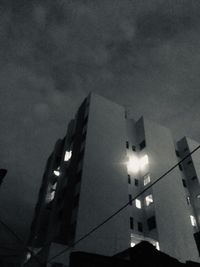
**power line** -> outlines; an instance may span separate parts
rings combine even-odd
[[[173,170],[181,163],[195,152],[200,148],[200,145],[187,155],[181,160],[176,164],[173,166],[157,179],[148,186],[134,197],[120,208],[107,218],[104,220],[102,222],[92,229],[87,233],[80,238],[71,245],[52,257],[47,261],[47,263],[51,262],[51,261],[64,253],[79,243],[90,235],[105,224],[118,214],[137,198],[147,191],[148,189],[152,187],[158,182],[162,179]]]

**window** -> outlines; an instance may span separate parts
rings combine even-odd
[[[183,169],[181,164],[179,163],[178,165],[180,170],[182,171]]]
[[[148,229],[151,230],[155,229],[156,227],[156,223],[155,216],[150,217],[147,221]]]
[[[134,242],[131,242],[130,246],[133,247],[136,245]]]
[[[188,150],[187,146],[186,148],[184,148],[183,152],[184,150],[184,152],[188,151]]]
[[[136,148],[133,144],[132,147],[132,151],[136,151]]]
[[[150,183],[151,179],[150,178],[150,174],[146,174],[144,177],[144,186],[145,186]]]
[[[58,170],[54,170],[53,172],[55,176],[60,176],[60,171]]]
[[[129,174],[128,177],[128,183],[131,184],[131,178]]]
[[[139,232],[143,232],[143,226],[141,222],[138,222],[138,230]]]
[[[133,217],[130,217],[130,229],[134,229],[134,224]]]
[[[136,208],[141,209],[141,201],[138,199],[136,199],[135,202]]]
[[[146,143],[144,139],[139,145],[140,149],[141,150],[146,147]]]
[[[192,164],[192,160],[190,160],[187,162],[187,166],[188,165]]]
[[[196,180],[197,178],[197,176],[194,176],[190,179],[192,180]]]
[[[152,194],[149,195],[145,197],[145,202],[146,206],[148,206],[153,203],[153,198]]]
[[[134,179],[135,185],[136,186],[138,186],[139,183],[138,179]]]
[[[180,157],[180,155],[179,151],[175,150],[176,156],[179,157]]]
[[[126,141],[126,146],[127,150],[129,147],[129,143],[130,142]]]
[[[185,179],[182,179],[183,186],[186,187],[187,187]]]
[[[199,194],[195,197],[198,199],[200,199],[200,194]]]
[[[72,151],[67,151],[65,152],[64,161],[69,161],[69,159],[70,159],[72,155]]]
[[[188,195],[186,198],[188,206],[189,205],[191,204],[190,199],[190,197]]]
[[[132,205],[132,195],[129,194],[129,204]]]
[[[190,215],[190,218],[192,226],[195,226],[193,227],[197,226],[196,220],[194,216],[192,215]]]

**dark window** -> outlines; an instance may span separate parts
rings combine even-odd
[[[143,232],[143,226],[141,222],[138,222],[138,230],[139,232]]]
[[[132,146],[132,150],[135,151],[136,151],[136,148],[133,144]]]
[[[138,186],[138,182],[139,183],[138,179],[134,179],[135,186]]]
[[[126,146],[127,150],[129,147],[129,143],[130,142],[126,141]]]
[[[182,180],[183,186],[186,187],[187,187],[186,182],[183,178]]]
[[[196,180],[197,178],[197,176],[194,176],[190,179],[192,180]]]
[[[156,228],[156,223],[155,216],[150,217],[147,221],[148,229],[151,230],[155,228]]]
[[[132,205],[132,195],[129,194],[129,204]]]
[[[134,226],[133,217],[130,217],[130,229],[134,229]]]
[[[182,171],[183,169],[181,164],[179,163],[178,165],[180,170]]]
[[[190,160],[187,162],[187,166],[188,165],[192,164],[192,160]]]
[[[144,139],[139,145],[140,146],[140,150],[141,150],[146,147],[146,143]]]
[[[128,183],[131,184],[131,178],[129,174],[128,177]]]
[[[184,150],[184,152],[188,151],[188,150],[187,146],[186,148],[184,148],[183,152]]]
[[[83,125],[87,124],[88,120],[88,116],[84,119],[83,124]]]
[[[179,157],[180,157],[180,153],[176,150],[175,149],[176,156]]]
[[[196,245],[200,256],[200,232],[198,232],[194,234],[194,238],[196,243]]]

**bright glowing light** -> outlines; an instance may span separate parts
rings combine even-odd
[[[60,171],[59,170],[55,170],[53,171],[54,175],[59,176],[60,176]]]
[[[195,226],[193,227],[197,226],[196,220],[194,216],[192,215],[190,215],[190,218],[192,226]]]
[[[130,157],[128,162],[127,165],[128,173],[137,173],[139,170],[139,161],[136,157],[132,156],[133,157]]]
[[[144,186],[145,186],[149,183],[150,183],[151,180],[150,175],[151,174],[146,174],[144,177]]]
[[[151,193],[150,195],[146,196],[145,199],[146,206],[148,206],[153,203],[153,197]]]
[[[134,242],[131,242],[130,246],[133,247],[136,245]]]
[[[143,170],[149,162],[148,156],[147,155],[143,156],[140,160],[140,169]]]
[[[138,157],[132,156],[130,157],[128,162],[127,163],[127,164],[128,173],[136,173],[140,170],[143,170],[149,162],[148,157],[146,154],[145,156],[144,156],[140,159],[136,158]]]
[[[135,202],[136,207],[139,209],[141,209],[141,201],[138,199],[136,199]]]
[[[65,152],[64,161],[69,161],[69,159],[70,159],[72,155],[72,151],[67,151]]]

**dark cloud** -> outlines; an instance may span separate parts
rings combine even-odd
[[[142,114],[170,128],[177,138],[186,134],[200,141],[199,113],[200,83],[199,73],[200,65],[200,23],[199,19],[200,11],[199,1],[169,0],[139,0],[131,1],[127,0],[77,1],[52,0],[44,1],[21,1],[7,0],[0,3],[0,91],[2,102],[0,107],[1,145],[0,149],[1,167],[8,168],[8,174],[1,189],[0,202],[0,215],[20,233],[25,237],[27,235],[46,160],[50,153],[56,140],[65,134],[68,121],[74,114],[78,106],[89,91],[93,91],[130,108],[137,119]]]

